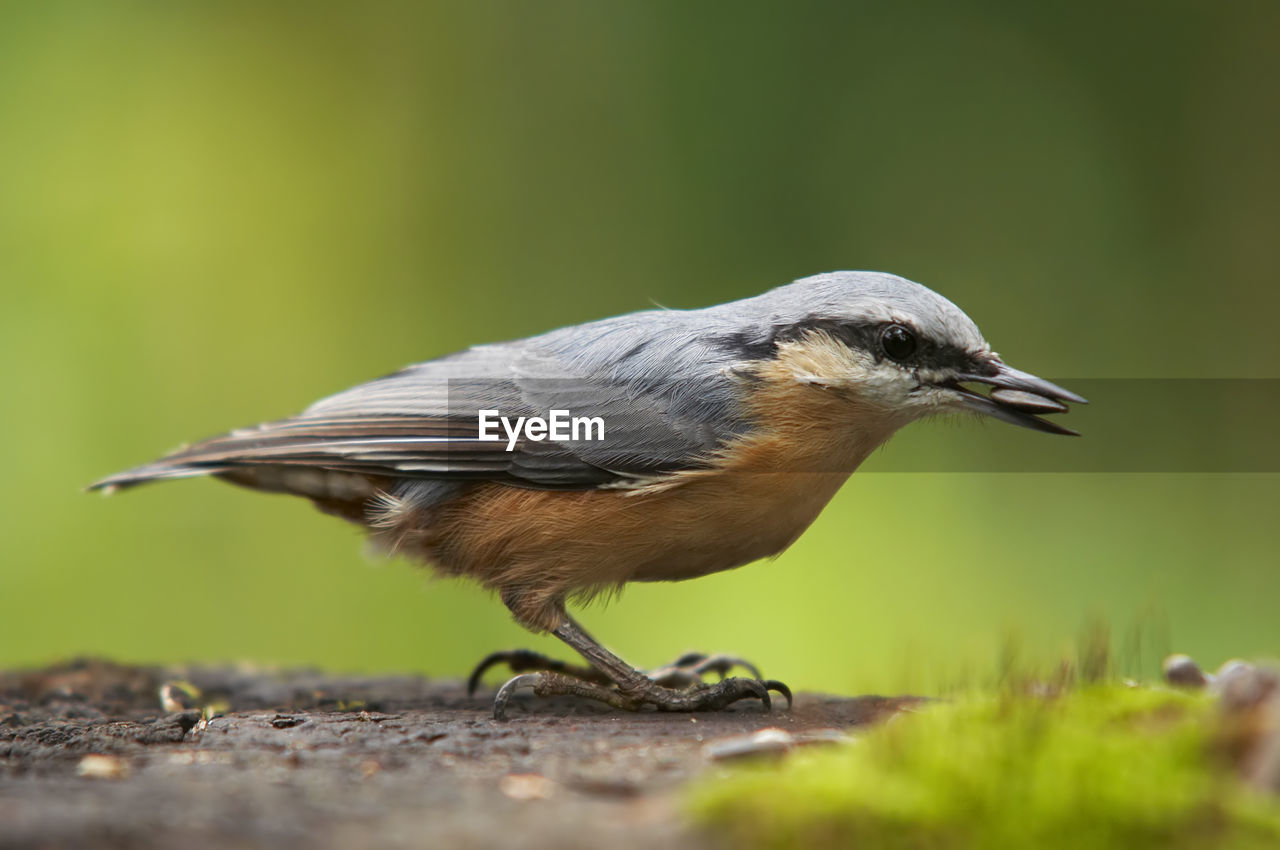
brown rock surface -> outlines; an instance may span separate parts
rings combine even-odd
[[[81,662],[44,670],[0,674],[0,848],[224,847],[490,847],[699,847],[708,843],[679,816],[679,787],[690,777],[713,766],[708,744],[775,726],[803,740],[872,721],[914,701],[910,698],[797,696],[795,710],[764,713],[752,702],[718,714],[627,714],[577,700],[515,698],[507,723],[490,718],[491,691],[468,699],[460,683],[403,676],[372,677],[235,669],[171,670]],[[169,708],[177,698],[191,709],[166,712],[161,708],[161,686],[182,679],[200,689],[195,698],[169,687]],[[216,705],[223,713],[203,722],[200,708]]]

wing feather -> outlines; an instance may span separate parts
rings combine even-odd
[[[499,481],[532,488],[581,489],[607,486],[699,466],[725,435],[658,394],[626,381],[614,371],[567,365],[565,358],[528,342],[480,347],[414,366],[319,401],[299,415],[217,436],[177,451],[154,462],[98,481],[90,489],[115,489],[157,479],[228,473],[248,467],[298,466],[394,478]],[[517,440],[510,451],[505,434],[498,440],[479,439],[479,410],[495,410],[510,418],[548,415],[553,408],[603,421],[604,440]]]

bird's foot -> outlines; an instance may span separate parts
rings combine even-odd
[[[637,711],[649,705],[659,711],[686,712],[721,710],[742,699],[760,699],[766,711],[771,710],[770,690],[785,696],[789,709],[792,702],[792,693],[786,685],[778,681],[732,677],[713,684],[699,682],[677,689],[664,686],[647,677],[629,688],[601,686],[574,676],[554,672],[521,673],[508,681],[499,689],[494,702],[494,719],[506,720],[506,707],[512,695],[519,690],[531,689],[535,696],[576,696],[594,700],[622,710]]]
[[[517,674],[531,671],[559,673],[586,682],[607,687],[613,684],[605,674],[589,666],[571,664],[531,650],[519,649],[491,653],[473,669],[468,679],[467,688],[468,696],[474,696],[486,671],[495,666],[505,664],[511,672]],[[762,679],[759,669],[749,661],[732,655],[688,652],[671,662],[648,672],[648,678],[657,684],[667,688],[682,689],[702,683],[702,677],[708,673],[716,673],[722,681],[732,669],[740,667],[749,672],[754,679]]]

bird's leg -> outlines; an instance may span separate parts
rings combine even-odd
[[[494,701],[494,719],[504,719],[506,706],[512,694],[520,689],[529,688],[538,696],[574,695],[596,700],[620,709],[638,710],[647,705],[661,711],[697,711],[718,710],[745,698],[760,699],[768,710],[771,705],[768,692],[772,690],[784,695],[790,706],[791,694],[784,684],[771,680],[727,678],[713,685],[695,681],[678,690],[667,687],[627,663],[606,649],[568,616],[551,632],[578,652],[595,669],[613,683],[611,688],[555,672],[523,673],[502,686]],[[695,666],[707,659],[696,662],[689,660],[689,666]],[[707,669],[719,669],[721,662]]]

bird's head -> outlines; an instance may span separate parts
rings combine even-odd
[[[868,272],[836,272],[803,279],[738,304],[756,315],[734,342],[757,363],[768,363],[771,374],[784,374],[799,384],[809,384],[883,415],[893,428],[936,413],[971,412],[1049,433],[1075,435],[1073,431],[1036,414],[1066,412],[1066,402],[1087,403],[1082,397],[1036,376],[1010,367],[992,350],[973,321],[954,304],[924,286],[893,275]]]

